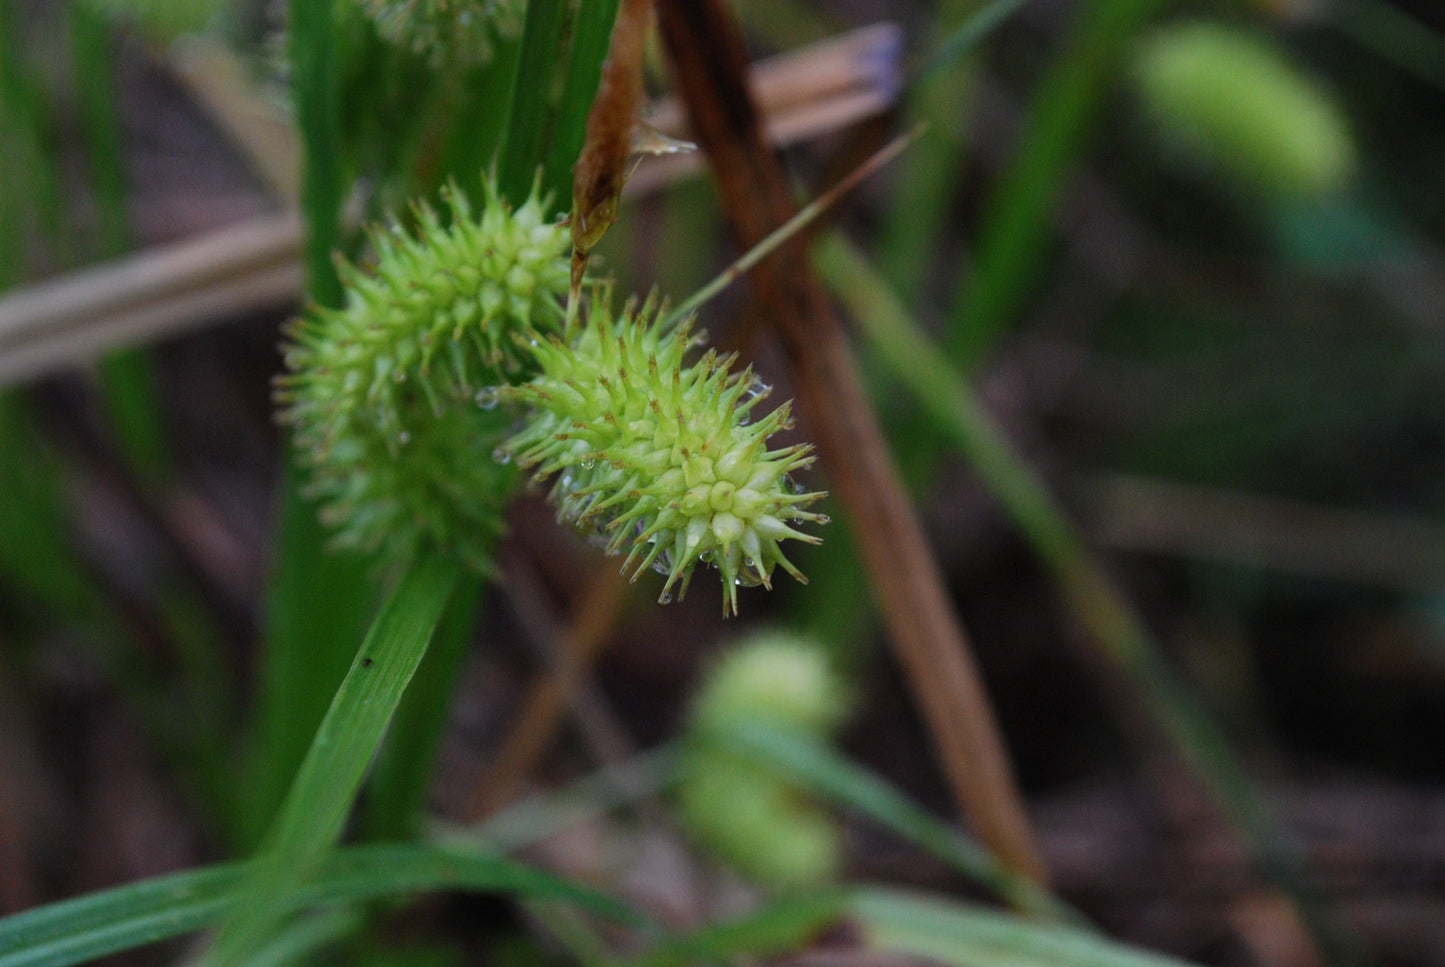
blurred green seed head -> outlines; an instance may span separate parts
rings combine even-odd
[[[824,523],[827,518],[804,509],[824,495],[797,489],[789,474],[812,464],[807,445],[768,450],[767,438],[790,425],[787,403],[752,423],[752,410],[768,391],[749,369],[737,374],[711,350],[691,364],[684,358],[697,341],[686,323],[675,329],[660,325],[665,310],[652,300],[640,307],[632,301],[617,313],[605,288],[594,293],[570,339],[538,337],[532,349],[541,373],[529,383],[509,389],[506,395],[536,411],[525,428],[503,447],[538,479],[555,478],[550,497],[561,519],[591,532],[609,555],[628,551],[624,568],[637,564],[634,577],[651,566],[667,576],[661,600],[683,595],[698,563],[714,566],[722,576],[724,614],[736,614],[738,585],[769,585],[775,566],[804,581],[779,546],[788,538],[816,544],[820,540],[791,526],[801,522]]]
[[[1187,152],[1227,176],[1277,198],[1314,197],[1341,189],[1349,178],[1356,162],[1354,145],[1340,110],[1327,94],[1264,39],[1226,25],[1196,22],[1162,28],[1139,44],[1132,72],[1139,94],[1165,135]]]
[[[818,643],[799,636],[772,631],[758,634],[724,654],[710,670],[694,701],[689,721],[683,779],[678,788],[678,805],[683,821],[696,838],[746,876],[775,888],[793,889],[822,882],[837,874],[842,858],[841,833],[836,823],[782,776],[727,749],[726,732],[741,723],[768,725],[823,741],[841,722],[848,710],[847,692]]]
[[[561,298],[569,284],[567,229],[551,221],[536,194],[514,211],[488,185],[480,212],[455,188],[445,192],[450,220],[423,206],[417,210],[414,234],[395,228],[372,233],[376,262],[369,272],[345,262],[340,267],[347,303],[339,309],[315,307],[289,327],[284,354],[288,373],[278,379],[277,396],[309,474],[308,492],[322,501],[322,517],[336,529],[336,545],[383,552],[389,560],[406,561],[424,553],[444,553],[486,570],[516,473],[490,456],[510,427],[511,415],[494,408],[497,384],[531,375],[533,359],[516,341],[517,333],[554,333],[562,322]]]
[[[351,0],[373,20],[381,37],[391,43],[426,56],[434,66],[460,65],[467,66],[483,64],[491,59],[496,39],[517,37],[520,33],[526,5],[525,0]]]
[[[680,820],[695,839],[745,877],[773,889],[788,891],[824,883],[838,875],[842,862],[842,836],[836,822],[804,800],[777,777],[733,757],[720,754],[706,756],[695,753],[686,758],[685,777],[676,790]]]
[[[806,637],[782,631],[773,631],[751,638],[746,645],[727,652],[709,672],[706,685],[697,695],[691,716],[695,726],[704,730],[722,728],[739,721],[769,721],[819,738],[831,732],[846,716],[849,704],[846,691],[819,645]]]

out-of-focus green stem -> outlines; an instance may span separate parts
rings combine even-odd
[[[823,237],[814,248],[814,266],[857,321],[870,347],[916,399],[1004,507],[1054,577],[1072,610],[1113,669],[1124,676],[1160,727],[1236,828],[1244,835],[1261,870],[1293,898],[1322,948],[1337,963],[1359,962],[1360,954],[1329,918],[1287,836],[1259,800],[1224,737],[1163,658],[1149,631],[1087,548],[1049,489],[1017,451],[959,372],[918,328],[876,268],[839,233]]]
[[[1081,149],[1123,49],[1138,28],[1168,0],[1101,0],[1081,5],[1081,19],[1067,39],[1065,48],[1042,79],[1018,151],[995,190],[979,227],[972,269],[954,297],[947,346],[952,360],[967,369],[985,354],[1024,301],[1029,287],[1036,278],[1050,227],[1050,216],[1073,163]]]

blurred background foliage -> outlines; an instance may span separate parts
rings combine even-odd
[[[732,6],[759,60],[884,21],[897,24],[848,77],[876,105],[780,148],[800,198],[818,194],[892,132],[923,119],[927,135],[840,207],[833,223],[872,269],[851,310],[887,294],[974,389],[1016,454],[1107,567],[1300,848],[1333,917],[1380,964],[1445,964],[1445,149],[1445,14],[1422,0],[1284,2],[739,0]],[[317,302],[338,300],[331,250],[365,260],[360,222],[398,220],[450,178],[475,193],[488,166],[519,201],[538,170],[560,215],[616,3],[532,3],[455,62],[387,35],[358,3],[291,4],[324,19],[300,46],[274,2],[0,1],[0,289],[0,528],[0,914],[250,852],[269,823],[381,599],[368,561],[330,554],[270,412],[279,325],[300,305],[301,287],[204,307],[180,330],[27,369],[26,295],[89,267],[304,205],[309,233],[287,256]],[[857,709],[840,741],[850,763],[937,814],[952,815],[922,724],[892,663],[842,513],[797,561],[812,583],[742,593],[742,618],[724,623],[706,581],[683,602],[658,609],[656,575],[628,587],[532,494],[515,504],[497,583],[467,583],[454,598],[377,763],[353,838],[385,841],[499,814],[512,800],[636,758],[681,733],[694,686],[726,643],[765,623],[813,633],[848,682]],[[1138,710],[1137,685],[1112,674],[1022,516],[861,333],[856,344],[871,396],[981,661],[1059,896],[1121,939],[1211,964],[1276,963],[1310,948],[1272,916],[1233,839],[1188,790]],[[618,892],[678,927],[738,909],[742,881],[677,834],[669,800],[625,782],[582,790],[594,813],[619,796],[630,808],[617,825],[530,842],[536,862]],[[551,907],[452,898],[361,931],[349,922],[316,925],[336,963],[533,963],[588,958],[591,930]],[[734,259],[711,184],[694,171],[636,190],[595,257],[625,290],[686,296]],[[814,749],[815,785],[848,804],[842,875],[955,891],[980,881],[1029,908],[907,804],[872,815]],[[792,396],[786,367],[742,284],[703,311],[712,340],[751,359],[782,400]],[[669,75],[660,50],[647,63],[649,89],[663,98]],[[177,954],[164,947],[123,961],[149,964]]]

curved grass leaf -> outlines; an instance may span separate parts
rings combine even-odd
[[[460,565],[441,558],[416,563],[399,581],[372,626],[318,730],[257,861],[251,866],[235,919],[227,923],[206,961],[211,964],[239,964],[258,947],[294,905],[294,897],[338,840],[360,785],[404,692],[423,656],[459,577]]]
[[[1185,961],[1121,944],[1093,933],[1061,925],[1027,921],[1008,914],[934,896],[881,887],[861,889],[852,894],[847,907],[869,948],[960,967],[1186,967]]]
[[[966,833],[931,816],[925,810],[883,779],[842,757],[822,743],[808,737],[755,722],[741,722],[715,737],[747,760],[764,763],[815,794],[859,812],[909,842],[930,853],[988,889],[1020,911],[1036,917],[1085,924],[1083,917],[1033,882],[1012,872]]]
[[[231,863],[153,879],[61,902],[0,919],[0,967],[61,967],[213,926],[233,908],[253,863]],[[628,922],[640,921],[629,909],[610,898],[547,873],[498,858],[461,854],[431,847],[400,845],[372,845],[342,849],[327,858],[314,878],[297,891],[283,913],[313,905],[366,900],[446,890],[498,892],[532,898],[564,900],[595,913]]]
[[[671,940],[638,957],[622,962],[621,967],[669,967],[728,961],[739,956],[762,957],[795,950],[847,912],[851,894],[826,890],[775,900],[749,915],[724,923],[707,927],[692,934]]]

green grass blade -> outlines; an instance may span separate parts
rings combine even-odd
[[[1012,872],[967,834],[932,817],[924,809],[872,772],[855,765],[820,742],[803,735],[759,723],[742,722],[715,738],[748,761],[759,762],[814,793],[860,813],[950,865],[1021,911],[1037,917],[1085,924],[1083,917],[1033,882]]]
[[[62,967],[212,926],[235,906],[253,865],[236,863],[180,873],[91,894],[0,919],[0,967]],[[361,901],[447,890],[483,891],[567,901],[591,912],[633,924],[640,919],[623,905],[603,895],[550,874],[495,857],[463,855],[427,846],[373,845],[339,850],[323,861],[314,878],[293,895],[285,912],[314,905]]]
[[[367,922],[365,911],[354,906],[336,908],[325,909],[297,919],[288,924],[248,961],[247,967],[282,967],[289,964],[316,964],[319,951],[357,933]]]
[[[1004,913],[938,897],[884,888],[869,888],[857,890],[848,900],[848,911],[868,948],[958,967],[1186,967],[1187,962],[1108,940],[1100,935],[1060,925],[1023,920]]]
[[[948,347],[951,359],[967,368],[983,356],[1022,304],[1045,261],[1041,257],[1049,235],[1051,214],[1070,170],[1080,152],[1124,48],[1139,27],[1168,0],[1103,0],[1081,7],[1081,19],[1067,39],[1067,47],[1042,79],[1018,150],[985,209],[978,232],[972,270],[956,294],[951,311]]]
[[[16,28],[17,17],[10,3],[0,3],[0,163],[6,176],[0,184],[0,290],[20,281],[29,267],[42,261],[26,250],[26,243],[44,237],[58,247],[64,244],[60,227],[64,208],[59,166],[54,164],[50,141],[55,128],[51,105],[26,68],[27,41]]]
[[[298,471],[288,468],[282,480],[276,556],[266,608],[267,622],[260,660],[260,677],[249,750],[242,774],[246,777],[238,796],[235,843],[245,849],[255,848],[278,809],[335,692],[344,677],[376,609],[377,592],[367,573],[372,562],[359,555],[330,553],[325,549],[326,535],[313,504],[299,493]]]
[[[612,28],[620,0],[581,0],[558,114],[560,121],[544,166],[543,186],[563,209],[571,205],[573,169],[585,139],[585,121],[598,89],[602,64],[608,53]]]
[[[469,197],[480,198],[486,169],[492,165],[509,124],[510,112],[521,49],[521,37],[498,39],[491,64],[473,69],[465,86],[466,96],[451,130],[444,154],[446,168]]]
[[[621,962],[620,967],[680,967],[700,963],[729,962],[740,956],[762,958],[796,949],[839,918],[845,910],[847,895],[839,891],[822,890],[802,895],[775,900],[757,911],[736,920],[705,928],[693,934],[669,941],[640,956]]]
[[[1005,509],[1049,570],[1074,614],[1096,644],[1096,650],[1130,685],[1163,733],[1247,841],[1260,870],[1293,898],[1320,946],[1337,963],[1359,962],[1357,945],[1330,916],[1287,836],[1258,798],[1225,737],[1170,666],[1145,625],[1095,560],[1048,488],[1016,450],[959,372],[917,327],[875,268],[838,233],[822,240],[813,253],[815,267],[862,327],[871,348],[911,393]]]
[[[0,504],[0,580],[22,590],[25,597],[61,618],[88,620],[101,616],[100,595],[83,576],[65,534],[61,499],[65,491],[58,469],[33,426],[28,400],[18,393],[0,393],[0,490],[6,497]]]
[[[314,739],[258,860],[249,872],[235,919],[226,924],[205,962],[215,967],[242,963],[281,922],[299,890],[339,838],[360,785],[405,690],[421,660],[459,577],[459,564],[439,559],[418,563],[402,577],[373,624]]]
[[[305,163],[301,180],[301,198],[307,229],[304,254],[310,297],[321,305],[338,306],[342,299],[342,289],[331,255],[339,247],[340,213],[345,187],[340,154],[340,93],[333,39],[332,0],[289,0],[288,9],[293,101],[305,151]]]
[[[934,275],[941,237],[947,229],[961,187],[974,69],[968,57],[1003,22],[1028,0],[952,0],[943,4],[935,34],[947,35],[914,73],[905,92],[910,123],[926,122],[929,134],[900,159],[879,250],[883,270],[900,292],[916,292]]]
[[[548,155],[558,119],[561,89],[567,62],[567,26],[569,7],[567,0],[529,0],[507,130],[500,153],[498,180],[502,195],[513,205],[523,204],[532,188],[538,167]],[[563,198],[553,198],[553,204],[565,206],[571,202],[569,189]],[[585,124],[585,113],[576,123]]]
[[[366,838],[378,840],[402,839],[414,835],[429,786],[438,745],[446,725],[457,680],[464,665],[480,605],[484,581],[475,575],[464,576],[441,620],[427,654],[400,705],[370,783],[361,826]]]

